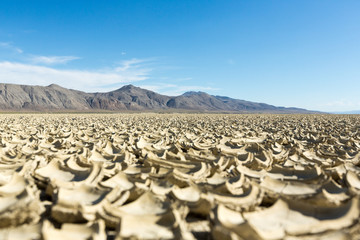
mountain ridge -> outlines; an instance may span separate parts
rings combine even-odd
[[[258,113],[315,113],[317,112],[299,108],[292,108],[278,107],[264,103],[259,103],[236,99],[224,96],[216,96],[203,92],[190,91],[178,96],[168,96],[157,93],[153,91],[134,86],[130,84],[109,92],[99,92],[91,93],[65,88],[56,84],[51,84],[47,86],[27,85],[10,84],[0,83],[0,110],[5,111],[85,111],[89,112],[104,111],[171,111],[212,112]]]

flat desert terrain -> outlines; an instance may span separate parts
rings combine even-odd
[[[307,239],[360,239],[359,208],[360,180],[360,115],[253,115],[155,114],[2,114],[0,121],[0,239],[62,239],[92,239],[96,240],[111,239]]]

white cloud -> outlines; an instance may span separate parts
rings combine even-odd
[[[72,61],[81,58],[74,56],[33,56],[30,60],[32,63],[37,64],[44,64],[48,65],[59,64],[64,64],[70,61]]]
[[[166,95],[173,96],[177,96],[182,94],[188,91],[198,91],[211,92],[219,90],[218,88],[209,87],[205,86],[193,86],[189,85],[183,86],[185,85],[168,84],[160,83],[162,84],[150,85],[140,85],[140,87],[146,89],[160,93]]]
[[[0,47],[7,49],[9,49],[16,52],[21,54],[22,52],[23,54],[23,50],[13,45],[12,43],[8,42],[0,42]]]
[[[142,64],[145,60],[137,59],[133,59],[122,62],[121,66],[112,69],[88,71],[82,70],[73,70],[69,69],[61,70],[50,67],[6,61],[0,62],[0,76],[1,82],[6,83],[37,85],[45,86],[54,83],[64,87],[91,92],[112,90],[119,85],[127,83],[145,80],[149,77],[149,73],[152,69],[143,67]]]

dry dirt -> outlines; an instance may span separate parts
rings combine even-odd
[[[360,172],[360,116],[320,115],[224,115],[170,114],[36,114],[0,115],[0,239],[77,239],[216,239],[360,239],[359,216]]]

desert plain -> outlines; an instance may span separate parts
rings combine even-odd
[[[148,114],[4,114],[0,116],[0,239],[95,239],[259,239],[360,239],[359,208],[360,180],[360,115],[298,115],[178,114]]]

